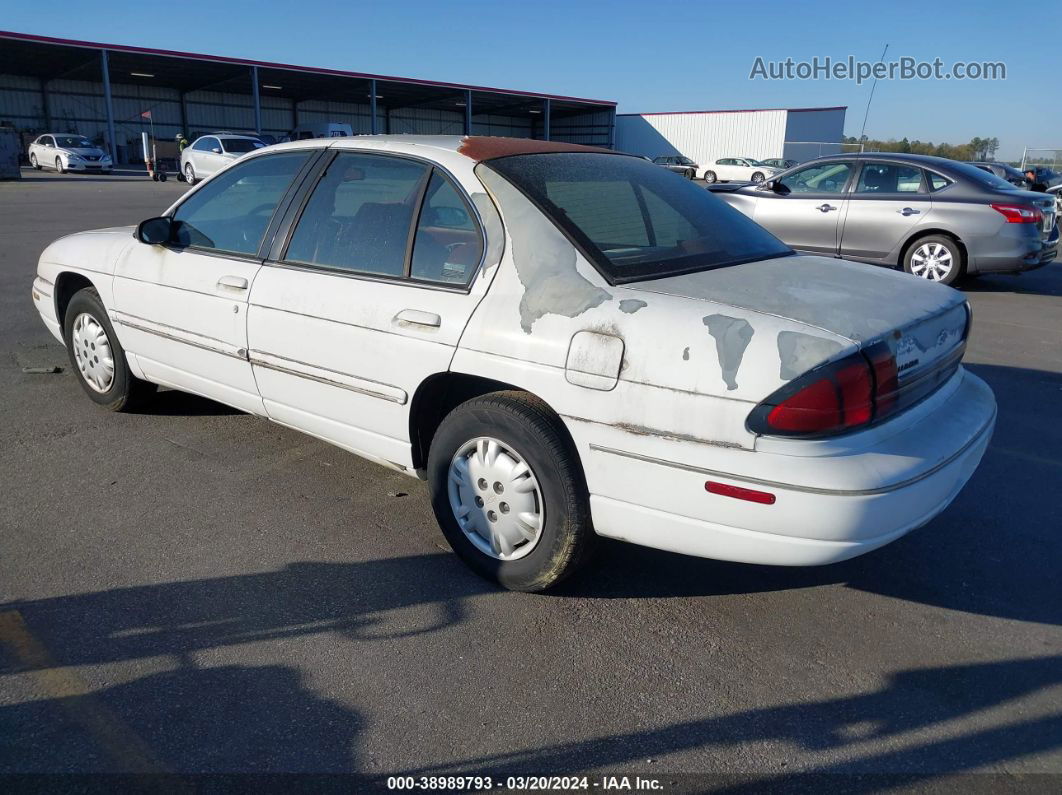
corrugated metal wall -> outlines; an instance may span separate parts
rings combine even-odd
[[[605,110],[551,119],[551,140],[587,145],[608,147],[610,140],[613,114],[611,110]]]
[[[616,119],[616,146],[619,150],[651,157],[680,154],[689,157],[702,166],[724,157],[744,156],[759,159],[781,157],[785,138],[787,110],[766,110],[764,111],[681,113],[637,115],[618,115]]]

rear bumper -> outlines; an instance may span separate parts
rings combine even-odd
[[[786,455],[784,442],[756,452],[725,451],[735,466],[700,465],[591,444],[587,469],[594,526],[599,534],[665,550],[730,561],[791,566],[825,564],[851,558],[884,545],[931,520],[948,506],[973,474],[989,442],[995,423],[995,400],[987,385],[962,369],[940,392],[910,411],[917,416],[895,420],[905,427],[890,432],[888,423],[869,433],[865,444],[854,440],[793,447],[794,455]],[[773,493],[775,504],[764,505],[705,492],[707,480]]]
[[[1047,240],[1038,235],[1026,235],[1023,224],[1004,224],[1003,232],[991,238],[969,240],[970,256],[968,267],[969,273],[1012,273],[1028,271],[1044,266],[1055,260],[1059,246],[1059,229],[1057,223]]]

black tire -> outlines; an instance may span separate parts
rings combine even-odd
[[[167,173],[165,172],[159,172],[158,178],[159,177],[159,182],[163,182],[167,181]]]
[[[695,177],[695,171],[692,169],[686,169],[684,173],[685,178],[692,181]]]
[[[704,180],[706,184],[713,184],[717,182],[717,174],[713,171],[709,170],[704,173]]]
[[[591,523],[587,489],[577,454],[560,421],[544,402],[524,392],[506,391],[487,394],[462,403],[444,419],[432,441],[428,457],[427,474],[433,509],[443,533],[453,550],[477,573],[511,590],[533,592],[545,590],[571,574],[588,558],[596,539]],[[461,447],[479,437],[491,437],[517,451],[530,468],[538,484],[544,511],[543,525],[534,547],[526,556],[515,560],[501,560],[484,553],[472,543],[458,524],[449,496],[450,466]]]
[[[30,156],[30,164],[34,170],[41,170],[41,167],[34,152]]]
[[[947,285],[953,285],[963,278],[966,264],[962,249],[954,239],[943,235],[927,235],[916,239],[910,243],[905,251],[902,264],[904,271],[917,277]],[[950,257],[951,267],[947,274],[939,278],[932,278],[926,274],[926,269],[920,273],[916,273],[914,260],[916,255],[923,246],[931,247],[936,246],[946,249]]]
[[[55,169],[57,173],[61,174],[65,173],[62,163],[61,158],[57,157],[55,161]]]
[[[754,172],[751,177],[752,183],[757,184],[764,180],[764,174],[760,172]]]
[[[93,401],[111,411],[129,411],[145,404],[156,392],[158,385],[136,378],[131,372],[126,361],[125,354],[109,320],[107,312],[95,288],[84,288],[76,293],[69,302],[63,324],[64,338],[72,368],[84,390]],[[114,374],[112,383],[107,391],[101,392],[90,385],[82,372],[74,352],[73,328],[75,320],[82,314],[89,314],[105,331],[114,363]]]
[[[193,165],[189,161],[184,168],[185,180],[189,186],[195,186],[197,179],[195,174]]]

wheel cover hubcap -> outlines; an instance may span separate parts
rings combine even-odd
[[[71,340],[75,359],[84,380],[95,392],[104,393],[109,391],[114,381],[115,369],[111,344],[103,326],[90,314],[82,313],[74,321]]]
[[[539,482],[525,459],[508,445],[490,437],[477,437],[461,446],[451,461],[448,480],[448,498],[458,525],[470,542],[483,553],[495,559],[506,561],[517,560],[531,553],[540,540],[546,517]]]
[[[941,243],[926,243],[919,246],[912,255],[911,262],[911,272],[915,275],[933,281],[940,281],[950,274],[954,265],[952,253]]]

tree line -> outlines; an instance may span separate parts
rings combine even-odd
[[[985,138],[976,137],[966,144],[957,144],[925,142],[917,140],[912,141],[905,137],[900,140],[892,139],[883,141],[871,139],[866,136],[859,138],[847,135],[843,141],[848,144],[863,144],[864,151],[894,152],[932,155],[961,161],[984,160],[993,160],[1000,143],[997,137]]]

